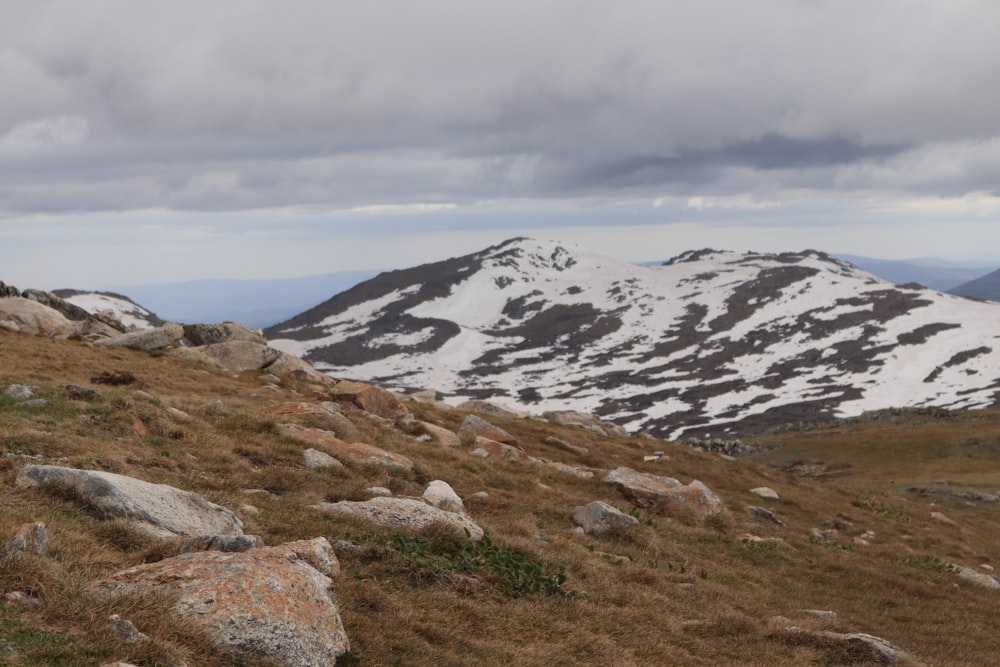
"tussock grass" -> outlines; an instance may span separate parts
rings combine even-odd
[[[875,634],[900,646],[925,665],[984,665],[1000,653],[1000,595],[958,579],[947,563],[1000,565],[1000,505],[902,490],[911,486],[994,493],[1000,490],[1000,413],[987,411],[941,415],[911,414],[889,422],[856,423],[760,438],[764,453],[736,462],[673,443],[641,438],[607,438],[582,428],[557,426],[530,419],[486,418],[515,436],[530,456],[606,470],[621,466],[709,485],[726,503],[725,513],[706,522],[660,507],[638,511],[599,479],[580,479],[535,463],[471,458],[467,451],[426,443],[348,407],[340,418],[267,416],[263,408],[277,402],[317,401],[322,394],[306,383],[285,383],[279,393],[263,389],[257,373],[235,374],[154,354],[0,333],[0,389],[11,383],[34,384],[50,405],[39,411],[0,396],[0,541],[29,521],[45,521],[51,540],[50,557],[0,560],[0,594],[19,591],[40,601],[37,606],[0,606],[0,636],[19,665],[93,665],[120,659],[140,665],[230,665],[189,628],[170,623],[167,598],[98,599],[91,584],[124,568],[172,556],[173,544],[154,542],[125,523],[92,516],[71,494],[14,487],[15,472],[26,463],[69,465],[117,472],[194,491],[235,511],[267,545],[320,536],[366,546],[364,554],[344,556],[336,593],[353,649],[344,664],[404,665],[802,665],[851,664],[852,657],[821,641],[789,637],[773,616],[783,616],[799,627]],[[375,528],[359,519],[329,515],[307,508],[316,502],[364,499],[367,486],[386,486],[400,496],[419,496],[431,479],[444,479],[465,499],[469,514],[489,535],[482,554],[455,537],[432,530],[414,534]],[[406,456],[418,465],[412,474],[365,466],[310,471],[301,458],[305,446],[281,435],[276,425],[286,420],[335,431],[348,420],[360,439]],[[598,537],[572,532],[572,509],[600,499],[636,516],[639,526]],[[489,558],[544,579],[565,576],[561,594],[504,588]],[[128,647],[106,630],[106,618],[114,612],[133,621],[152,641]],[[416,402],[408,407],[421,420],[457,430],[466,414]],[[67,383],[98,389],[90,401],[70,400],[61,387]],[[103,373],[132,373],[135,383],[117,385],[90,382]],[[765,506],[787,525],[782,527],[749,514],[746,505]],[[551,435],[590,450],[582,456],[542,442]],[[748,492],[759,485],[773,487],[781,499],[767,501]],[[229,413],[206,415],[198,407],[221,398]],[[836,611],[833,620],[803,616],[804,608]],[[644,464],[642,455],[664,449],[668,459]],[[834,540],[814,538],[813,528],[837,532]],[[944,512],[956,526],[933,521],[932,511]],[[828,471],[812,477],[793,473],[792,469]],[[170,406],[186,411],[187,421],[167,413]],[[133,396],[136,387],[154,396],[153,402]],[[781,541],[751,543],[748,533]],[[869,531],[876,536],[865,544],[854,541]]]

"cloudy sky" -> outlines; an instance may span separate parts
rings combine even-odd
[[[1000,6],[996,0],[629,0],[440,1],[436,0],[198,0],[2,0],[0,18],[0,280],[23,287],[80,287],[193,279],[287,277],[352,269],[401,267],[471,252],[515,235],[553,238],[634,261],[661,259],[698,247],[769,251],[809,248],[887,258],[924,256],[1000,261]]]

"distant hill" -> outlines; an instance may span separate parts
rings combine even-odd
[[[743,435],[788,422],[821,421],[887,407],[986,407],[997,403],[1000,354],[993,341],[1000,324],[1000,305],[976,302],[913,285],[895,285],[820,252],[768,254],[706,250],[686,252],[661,266],[643,267],[551,242],[515,239],[474,254],[376,276],[283,323],[264,330],[272,346],[302,357],[337,377],[367,378],[399,388],[431,388],[461,396],[502,399],[536,411],[569,409],[593,412],[627,427],[669,437]]]
[[[961,263],[933,258],[926,258],[903,260],[887,260],[851,255],[836,255],[837,258],[850,262],[856,266],[885,280],[896,284],[917,283],[936,290],[953,292],[953,288],[978,278],[992,270],[995,266],[976,263]]]
[[[377,274],[376,270],[357,270],[285,279],[263,280],[199,280],[169,283],[110,286],[104,289],[123,294],[155,312],[164,320],[185,323],[220,322],[228,319],[251,327],[265,327],[288,318],[313,306],[344,290]]]
[[[958,286],[950,290],[950,293],[963,296],[990,300],[993,301],[1000,301],[1000,268],[986,275]]]

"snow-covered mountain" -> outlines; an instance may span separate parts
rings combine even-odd
[[[110,311],[113,316],[129,329],[143,329],[159,326],[164,323],[157,315],[125,296],[111,292],[98,292],[69,289],[62,289],[53,291],[55,295],[68,302],[77,306],[90,313],[94,314],[104,311]]]
[[[790,421],[817,421],[887,407],[935,406],[952,408],[992,406],[1000,396],[1000,304],[978,302],[911,285],[891,285],[847,263],[814,251],[774,255],[703,250],[685,253],[658,267],[638,266],[551,242],[514,239],[475,254],[380,275],[266,331],[272,346],[302,356],[331,375],[366,379],[397,387],[424,387],[464,396],[495,397],[536,410],[588,410],[635,430],[644,429],[661,436],[745,434]]]

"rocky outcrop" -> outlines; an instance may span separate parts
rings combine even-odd
[[[250,328],[232,321],[228,321],[218,324],[189,324],[183,325],[184,337],[191,346],[203,346],[232,341],[246,341],[266,345],[266,340],[260,330]]]
[[[437,508],[421,500],[407,498],[377,497],[366,501],[342,501],[334,503],[321,503],[311,506],[315,509],[328,513],[341,514],[359,517],[380,526],[419,529],[428,527],[434,524],[441,524],[453,528],[458,535],[465,535],[466,531],[472,540],[480,540],[485,532],[466,515]]]
[[[109,313],[92,313],[50,292],[32,289],[27,289],[22,293],[23,297],[32,300],[56,310],[72,321],[87,323],[91,322],[98,323],[104,326],[93,326],[94,331],[102,331],[109,335],[125,332],[127,328],[115,317]]]
[[[333,594],[333,582],[339,574],[339,564],[329,543],[324,537],[275,546],[256,548],[240,553],[205,552],[189,553],[122,571],[101,583],[100,590],[108,594],[158,592],[177,596],[169,612],[209,636],[216,649],[241,660],[267,660],[286,667],[310,667],[335,664],[337,657],[349,651],[349,643]]]
[[[475,445],[476,439],[480,437],[515,447],[519,446],[516,439],[506,431],[486,421],[475,415],[470,414],[464,421],[457,432],[462,444],[469,446]]]
[[[197,349],[216,365],[226,370],[236,372],[254,370],[266,368],[278,360],[282,353],[264,344],[245,340],[231,340],[201,346]]]
[[[2,297],[0,301],[0,325],[10,330],[35,335],[57,338],[69,338],[78,334],[80,329],[79,323],[71,321],[58,311],[41,303],[21,297]]]
[[[494,402],[475,399],[466,401],[456,406],[456,410],[466,411],[491,416],[497,416],[505,418],[526,418],[530,416],[530,413]]]
[[[232,511],[208,501],[203,496],[166,485],[152,483],[121,475],[100,471],[83,470],[46,465],[26,465],[17,472],[16,486],[24,488],[48,485],[55,485],[70,489],[83,503],[107,518],[121,517],[128,520],[132,526],[161,539],[170,539],[179,536],[212,535],[243,535],[243,524]]]
[[[673,478],[642,473],[626,467],[620,467],[608,473],[603,481],[617,487],[626,498],[639,507],[649,508],[666,503],[673,503],[681,505],[689,510],[699,519],[722,511],[724,503],[706,486],[697,479],[686,485]]]
[[[588,534],[601,535],[606,533],[624,531],[638,525],[638,519],[622,512],[602,501],[594,501],[584,506],[576,507],[572,513],[572,520]]]
[[[355,465],[370,465],[407,472],[411,471],[414,466],[413,462],[404,456],[390,452],[370,444],[358,442],[349,443],[339,439],[329,432],[318,429],[308,428],[293,424],[282,424],[278,426],[284,434],[301,442],[311,445],[321,451],[325,451],[339,461]]]

